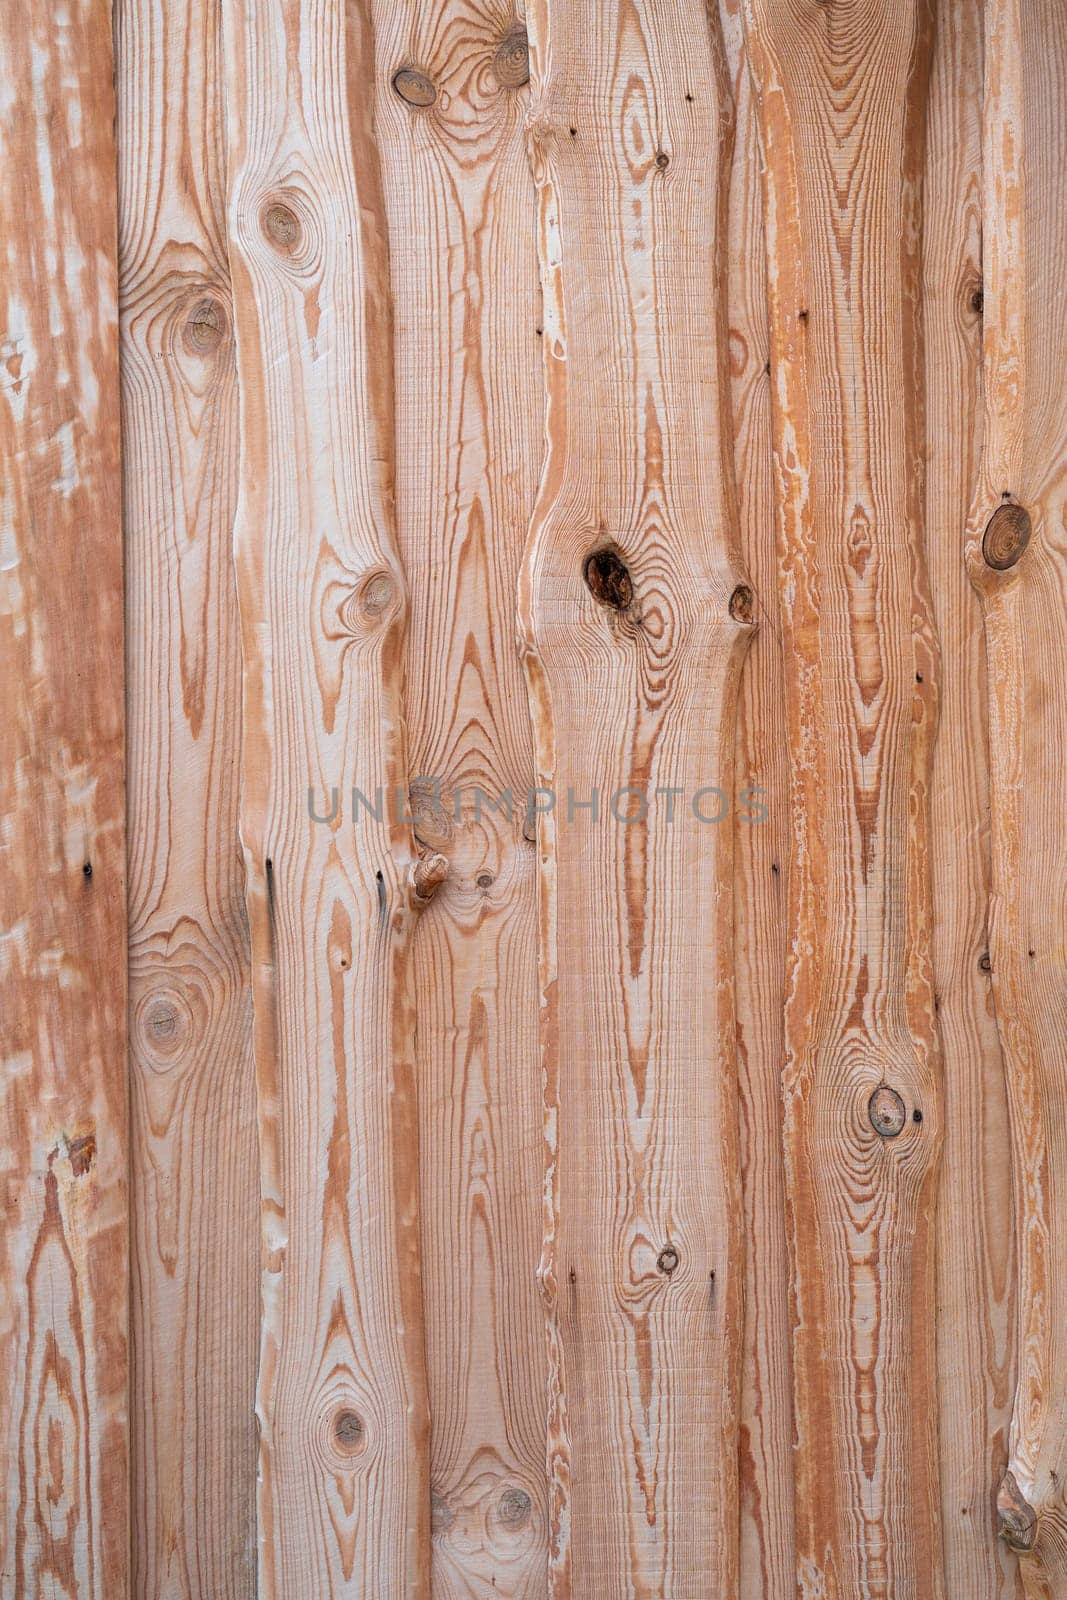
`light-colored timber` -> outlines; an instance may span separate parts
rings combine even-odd
[[[187,0],[159,7],[116,0],[116,47],[124,505],[128,654],[126,673],[129,835],[131,1252],[131,1579],[143,1600],[252,1600],[255,1577],[255,1425],[253,1409],[259,1304],[258,1187],[249,954],[238,831],[241,659],[231,540],[237,488],[237,394],[225,229],[223,82],[217,0]]]
[[[763,133],[779,567],[793,807],[789,892],[790,956],[786,1002],[785,1137],[795,1333],[797,1583],[802,1600],[933,1600],[943,1594],[937,1463],[934,1342],[934,1213],[941,1115],[930,940],[929,791],[938,663],[924,564],[920,308],[921,188],[930,22],[924,0],[838,0],[832,5],[744,0]]]
[[[415,860],[409,825],[401,690],[407,595],[396,546],[393,503],[393,382],[387,231],[373,118],[374,41],[364,0],[226,0],[231,256],[241,398],[240,494],[235,535],[244,658],[242,825],[252,940],[264,1254],[259,1372],[258,1593],[262,1600],[302,1600],[306,1596],[424,1600],[429,1593],[428,1419],[419,1260],[418,1147],[410,945],[416,903],[439,883],[443,863]]]
[[[930,822],[934,925],[934,972],[944,1078],[944,1143],[937,1217],[937,1371],[945,1591],[950,1600],[1015,1600],[1018,1562],[998,1533],[993,1495],[1006,1463],[1014,1365],[1014,1260],[1006,1089],[987,961],[989,872],[987,732],[981,611],[960,553],[976,476],[981,437],[982,234],[981,199],[982,9],[970,0],[942,0],[938,8],[927,126],[923,240],[923,305],[926,377],[926,545],[941,660],[940,714],[934,756]]]
[[[738,710],[734,790],[751,789],[754,804],[734,811],[734,937],[740,1137],[745,1246],[743,1381],[738,1463],[740,1502],[740,1600],[795,1600],[792,1384],[789,1267],[785,1219],[781,1088],[789,839],[788,756],[771,469],[769,340],[758,114],[743,34],[740,0],[721,0],[722,17],[737,111],[728,225],[729,354],[738,514],[743,558],[758,598],[758,626],[743,668]]]
[[[95,0],[72,0],[61,9],[35,3],[0,10],[0,210],[5,228],[0,280],[0,894],[0,1423],[0,1593],[4,1600],[124,1600],[128,1596],[127,1419],[126,951],[122,564],[113,77],[110,7]]]
[[[992,859],[989,947],[997,1019],[1005,1058],[1010,1112],[1018,1283],[1017,1378],[1008,1461],[997,1499],[1001,1533],[1017,1552],[1029,1600],[1056,1600],[1067,1591],[1067,1076],[1064,1049],[1067,1008],[1067,894],[1063,841],[1067,803],[1067,677],[1063,671],[1067,632],[1067,280],[1062,265],[1067,244],[1067,11],[1058,0],[988,0],[985,9],[985,70],[983,235],[985,412],[983,451],[967,545],[968,565],[982,600],[987,647]]]
[[[520,611],[541,785],[556,792],[556,809],[538,818],[547,1183],[543,1267],[551,1349],[549,1440],[551,1591],[556,1598],[661,1594],[692,1600],[737,1590],[737,1462],[742,1320],[741,1208],[731,970],[732,832],[718,789],[731,807],[737,686],[755,602],[738,564],[724,300],[714,290],[724,259],[732,111],[718,18],[689,0],[642,7],[541,0],[528,11],[533,51],[532,155],[538,190],[548,449],[520,585]]]
[[[542,1142],[537,1020],[536,856],[524,830],[526,795],[534,782],[532,743],[522,668],[515,646],[516,584],[544,447],[534,192],[526,145],[528,55],[524,28],[500,0],[375,0],[377,127],[390,234],[396,386],[397,526],[409,594],[405,706],[416,835],[423,847],[446,852],[451,874],[419,921],[414,951],[418,1020],[422,1261],[430,1404],[433,1595],[443,1600],[490,1594],[500,1600],[543,1600],[547,1584],[544,1313],[535,1279],[541,1240]],[[413,104],[398,73],[417,70],[435,97],[429,105]]]

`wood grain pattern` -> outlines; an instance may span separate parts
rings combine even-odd
[[[138,1597],[251,1600],[255,1577],[254,1396],[258,1311],[258,1188],[248,940],[237,829],[241,662],[231,543],[237,484],[237,397],[226,243],[220,12],[215,0],[182,0],[159,7],[137,0],[119,0],[116,13],[124,519],[126,541],[130,992],[132,1288],[131,1413],[132,1583]]]
[[[407,794],[401,689],[407,596],[396,545],[393,506],[393,390],[387,236],[373,119],[374,44],[366,6],[333,0],[227,0],[232,261],[241,399],[241,466],[236,548],[244,659],[242,822],[252,939],[264,1246],[259,1384],[259,1594],[269,1600],[317,1595],[422,1599],[429,1593],[428,1420],[419,1268],[418,1147],[410,945],[415,902],[431,865],[419,874],[397,793]],[[353,816],[353,789],[368,800]]]
[[[0,201],[5,227],[0,344],[0,642],[4,697],[0,725],[0,1004],[4,1043],[0,1098],[0,1447],[4,1486],[0,1523],[0,1594],[7,1600],[60,1595],[76,1600],[122,1600],[127,1594],[127,1269],[123,636],[111,18],[108,5],[75,0],[60,10],[39,3],[0,11]]]
[[[926,148],[923,269],[927,419],[926,528],[932,592],[941,652],[940,713],[931,792],[931,857],[934,909],[934,968],[945,1083],[945,1133],[938,1210],[938,1385],[946,1594],[976,1600],[1009,1600],[1015,1593],[1017,1562],[996,1528],[995,1495],[1006,1461],[1013,1369],[1014,1262],[1006,1091],[986,955],[989,882],[987,737],[981,611],[959,552],[976,475],[981,438],[982,229],[981,220],[982,10],[967,0],[943,0],[938,9]]]
[[[923,0],[889,3],[745,0],[747,35],[760,95],[764,145],[781,593],[793,795],[789,975],[786,1004],[786,1152],[795,1321],[798,1588],[806,1600],[910,1600],[942,1594],[934,1393],[934,1208],[941,1115],[930,945],[928,802],[938,663],[923,560],[922,367],[919,316],[924,80],[930,40]]]
[[[545,1596],[546,1582],[544,1317],[535,1279],[541,1232],[541,1091],[537,1052],[536,859],[524,830],[526,796],[534,781],[532,742],[514,623],[516,582],[544,446],[534,195],[525,138],[527,56],[525,34],[505,0],[383,0],[375,6],[379,133],[390,232],[395,344],[398,538],[410,590],[405,707],[416,834],[424,847],[447,852],[451,873],[419,923],[415,949],[424,1299],[432,1431],[433,1594],[443,1600]],[[404,100],[391,80],[403,68],[421,73],[436,97],[428,107]],[[510,794],[511,816],[491,805]]]
[[[1067,975],[1067,922],[1062,838],[1067,789],[1063,754],[1067,707],[1062,658],[1067,627],[1067,397],[1064,382],[1067,285],[1061,267],[1067,236],[1067,200],[1063,178],[1067,156],[1067,11],[1055,0],[989,0],[985,8],[986,38],[983,195],[985,419],[984,446],[967,547],[969,568],[982,599],[988,656],[992,863],[989,943],[997,1018],[1006,1061],[1014,1175],[1018,1280],[1018,1372],[1007,1471],[998,1489],[1002,1535],[1017,1550],[1028,1595],[1043,1597],[1067,1593],[1067,1226],[1067,1090],[1063,1046]]]
[[[785,712],[781,634],[777,613],[777,556],[771,469],[769,337],[758,114],[743,35],[740,0],[724,0],[721,9],[736,106],[737,129],[731,175],[728,244],[729,357],[732,389],[738,517],[743,556],[758,599],[759,624],[740,681],[734,790],[752,792],[752,803],[735,811],[734,948],[745,1248],[743,1380],[740,1437],[740,1600],[795,1600],[792,1356],[782,1142],[783,1015],[787,934],[786,890],[789,854],[788,739]]]
[[[546,1234],[542,1270],[550,1334],[550,1581],[555,1596],[670,1596],[684,1600],[737,1592],[737,1462],[742,1307],[735,1042],[729,955],[732,929],[731,826],[697,819],[691,805],[703,788],[731,788],[736,694],[753,601],[737,560],[724,301],[714,291],[723,263],[731,114],[718,22],[698,3],[580,5],[572,0],[531,7],[535,95],[530,142],[538,186],[548,448],[520,586],[520,611],[541,784],[557,794],[556,813],[539,818],[543,1050],[546,1079]],[[703,815],[721,816],[721,802],[704,792]],[[577,809],[596,789],[602,815]]]

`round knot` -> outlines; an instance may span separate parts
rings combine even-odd
[[[196,355],[208,355],[217,350],[227,334],[228,322],[226,313],[218,301],[210,297],[204,297],[195,304],[186,321],[184,331],[184,341],[189,353]]]
[[[657,1268],[663,1275],[670,1276],[675,1272],[679,1264],[680,1259],[678,1250],[672,1245],[667,1245],[662,1249],[657,1257]]]
[[[868,1114],[870,1122],[876,1133],[883,1138],[893,1138],[900,1134],[906,1122],[906,1111],[903,1099],[896,1091],[886,1085],[881,1085],[872,1094],[868,1103]]]
[[[391,81],[395,94],[408,105],[420,109],[427,108],[435,103],[437,96],[437,88],[427,74],[412,66],[404,66],[395,72]]]
[[[296,212],[288,205],[280,201],[273,201],[264,208],[262,215],[262,226],[264,234],[275,249],[280,253],[293,256],[299,248],[302,237],[302,225]]]
[[[361,1418],[355,1411],[346,1408],[339,1411],[334,1418],[333,1429],[334,1441],[341,1454],[348,1456],[358,1456],[366,1447],[366,1428]]]
[[[1009,570],[1018,562],[1026,549],[1031,537],[1032,527],[1030,515],[1023,506],[1010,501],[998,507],[987,524],[982,541],[982,553],[987,566],[996,571]]]
[[[528,83],[530,75],[528,40],[526,30],[515,30],[501,42],[494,56],[494,72],[501,87],[511,90],[519,88]]]
[[[532,1504],[530,1495],[526,1491],[514,1486],[510,1486],[502,1492],[497,1508],[499,1521],[505,1526],[512,1529],[520,1528],[528,1521]]]

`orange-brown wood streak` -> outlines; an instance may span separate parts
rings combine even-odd
[[[759,601],[759,625],[741,677],[734,792],[750,791],[751,799],[735,809],[734,946],[745,1249],[745,1319],[740,1447],[740,1600],[795,1600],[794,1492],[789,1274],[781,1132],[789,812],[788,757],[771,470],[769,348],[758,115],[743,37],[740,0],[724,0],[721,8],[737,111],[737,128],[731,177],[727,289],[738,511],[743,557]]]
[[[618,1595],[696,1600],[737,1592],[737,1453],[741,1335],[741,1217],[731,965],[731,823],[699,822],[691,806],[701,788],[732,789],[736,697],[752,596],[738,570],[724,302],[714,287],[722,269],[732,112],[718,21],[701,3],[579,5],[576,0],[540,0],[529,12],[534,58],[531,147],[538,188],[548,447],[519,593],[541,785],[556,791],[556,813],[539,818],[543,1054],[546,1084],[546,1229],[542,1269],[550,1339],[550,1579],[556,1597]],[[605,550],[601,576],[582,581],[585,561]],[[721,816],[721,801],[703,795],[702,815]],[[602,814],[577,809],[596,789]]]
[[[131,1394],[132,1585],[144,1600],[251,1600],[255,1576],[254,1397],[258,1287],[256,1135],[248,940],[237,829],[241,661],[231,542],[237,483],[237,395],[225,230],[225,174],[218,0],[188,0],[159,7],[136,0],[118,0],[116,17],[124,509],[127,573],[127,660],[132,1222]]]
[[[797,1588],[805,1600],[921,1600],[943,1593],[937,1474],[934,1345],[934,1211],[941,1119],[930,944],[928,805],[938,663],[924,567],[920,316],[921,185],[929,30],[925,0],[895,0],[875,8],[861,0],[745,0],[747,36],[761,102],[772,348],[773,427],[792,790],[789,977],[786,1001],[786,1157],[795,1318]],[[871,1096],[883,1086],[902,1121],[877,1132]]]
[[[983,229],[985,427],[982,458],[967,547],[969,568],[982,599],[987,644],[992,860],[989,946],[997,1018],[1006,1064],[1012,1142],[1018,1271],[1018,1371],[1007,1470],[997,1493],[1001,1532],[1017,1551],[1027,1594],[1034,1600],[1067,1594],[1067,1220],[1067,1079],[1063,1048],[1067,995],[1067,902],[1062,841],[1067,795],[1064,760],[1067,696],[1062,654],[1067,633],[1067,337],[1067,281],[1061,268],[1067,243],[1067,12],[1059,0],[988,0],[986,7]],[[1024,512],[1030,532],[1028,545],[1017,542]]]
[[[127,1223],[123,641],[114,125],[110,7],[92,0],[73,0],[61,10],[36,3],[0,10],[0,202],[5,228],[0,345],[0,634],[4,701],[0,721],[0,1004],[4,1042],[0,1102],[0,1448],[5,1487],[0,1518],[0,1589],[6,1600],[62,1595],[69,1600],[122,1600],[127,1594]]]
[[[419,1268],[418,1147],[410,945],[415,906],[413,845],[401,806],[407,786],[401,709],[406,600],[393,517],[393,377],[386,223],[373,121],[374,40],[364,0],[225,0],[234,303],[241,393],[241,463],[236,548],[244,657],[242,826],[252,938],[264,1249],[259,1385],[259,1594],[266,1600],[385,1596],[421,1600],[429,1593],[428,1419]],[[352,815],[353,789],[369,801]]]
[[[451,874],[421,918],[415,943],[423,1279],[432,1434],[433,1594],[441,1600],[487,1595],[538,1600],[546,1591],[544,1316],[535,1281],[541,1230],[540,1080],[537,1062],[536,859],[523,827],[526,796],[534,781],[532,742],[514,624],[516,582],[544,446],[534,194],[526,147],[526,36],[507,0],[374,0],[379,130],[390,232],[395,341],[398,535],[410,592],[405,706],[416,835],[424,847],[446,852]],[[403,100],[392,79],[404,68],[420,71],[435,96],[427,107]],[[491,805],[510,793],[511,817]]]
[[[1017,1562],[996,1528],[994,1495],[1005,1468],[1012,1391],[1014,1275],[1006,1094],[987,959],[988,855],[988,788],[982,620],[961,551],[980,449],[982,9],[970,0],[940,0],[927,130],[923,241],[927,433],[926,538],[942,670],[931,802],[935,982],[944,1067],[944,1150],[938,1206],[937,1374],[946,1595],[971,1600],[1009,1600],[1016,1592]]]

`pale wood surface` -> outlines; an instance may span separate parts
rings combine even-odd
[[[131,1408],[132,1583],[138,1597],[250,1600],[255,1579],[254,1394],[258,1315],[258,1178],[248,942],[237,831],[241,661],[231,544],[237,485],[237,395],[225,230],[223,90],[216,0],[184,0],[161,7],[119,0],[116,16],[124,506],[129,657],[127,665],[130,993],[132,1291]]]
[[[988,659],[992,865],[989,950],[997,1015],[1006,1061],[1015,1181],[1018,1294],[1018,1369],[1008,1464],[998,1499],[1002,1533],[1018,1551],[1029,1597],[1057,1596],[1067,1592],[1067,1212],[1067,1074],[1063,1059],[1067,1003],[1067,903],[1063,841],[1067,799],[1067,681],[1063,662],[1067,625],[1067,276],[1062,268],[1067,241],[1067,10],[1056,0],[987,0],[983,207],[985,422],[982,460],[968,542],[969,568],[983,601]],[[1022,507],[1031,530],[1028,546],[1012,537]]]
[[[737,112],[728,229],[729,362],[732,387],[738,515],[745,564],[752,578],[759,624],[741,676],[734,787],[761,791],[735,813],[734,899],[738,1077],[745,1241],[744,1363],[739,1451],[741,1600],[795,1600],[795,1577],[791,1333],[782,1146],[782,1071],[789,827],[788,761],[771,468],[769,342],[758,116],[743,34],[740,0],[724,0],[721,9]]]
[[[746,0],[747,36],[760,93],[765,150],[774,445],[792,790],[789,975],[786,1002],[786,1151],[795,1327],[798,1589],[806,1600],[922,1600],[943,1594],[936,1446],[933,1219],[941,1116],[930,946],[928,799],[936,704],[937,656],[923,561],[922,374],[919,310],[924,83],[930,44],[923,0],[900,0],[875,8],[850,0],[828,7]],[[871,1114],[880,1103],[890,1114],[884,1137]]]
[[[111,10],[96,0],[71,0],[60,19],[48,5],[6,6],[0,13],[0,206],[5,226],[0,343],[0,682],[0,1009],[4,1040],[0,1100],[0,1449],[4,1486],[0,1521],[0,1595],[6,1600],[62,1595],[70,1600],[122,1600],[127,1594],[126,1406],[127,1296],[125,877],[123,802],[123,640]]]
[[[393,520],[393,387],[387,235],[373,120],[374,45],[366,6],[307,0],[225,0],[233,287],[241,400],[240,496],[235,536],[244,659],[242,822],[252,937],[264,1253],[259,1381],[259,1593],[263,1600],[309,1596],[425,1598],[429,1591],[428,1421],[419,1271],[418,1146],[410,945],[414,907],[412,838],[394,802],[406,789],[401,696],[406,601]],[[352,815],[354,786],[384,813]]]
[[[398,538],[410,593],[405,709],[418,839],[448,855],[451,875],[421,918],[415,945],[424,1299],[432,1434],[433,1593],[442,1599],[544,1597],[547,1581],[544,1316],[536,1281],[541,1232],[542,1146],[537,1021],[536,858],[523,830],[526,795],[535,778],[524,680],[515,644],[515,587],[544,447],[534,193],[525,140],[527,62],[524,30],[501,0],[380,0],[374,6],[378,96],[376,116],[391,242],[396,394]],[[417,68],[433,89],[431,106],[411,105],[392,86],[396,71]],[[476,796],[512,793],[511,821]]]
[[[542,1039],[546,1071],[546,1237],[542,1268],[551,1342],[549,1445],[551,1583],[555,1596],[671,1594],[677,1600],[735,1593],[737,1581],[737,1453],[742,1303],[734,1022],[729,979],[732,912],[730,824],[700,823],[689,808],[698,789],[731,783],[738,671],[751,630],[737,560],[725,312],[714,286],[723,265],[731,106],[717,18],[689,1],[638,8],[561,1],[529,10],[535,62],[531,146],[538,187],[548,448],[519,594],[540,779],[559,796],[555,815],[540,820]],[[590,551],[615,550],[616,608],[597,600],[582,575]],[[602,817],[567,810],[568,791],[584,803],[599,789]],[[633,795],[610,813],[622,785],[647,789],[647,814]],[[673,823],[658,788],[683,790]]]
[[[974,1600],[1007,1600],[1015,1594],[1017,1562],[997,1531],[993,1494],[1005,1467],[1014,1367],[1014,1263],[1006,1091],[987,960],[989,872],[987,733],[981,612],[960,553],[977,470],[981,433],[982,236],[981,189],[982,9],[970,0],[943,0],[938,10],[926,145],[923,271],[927,418],[926,539],[941,658],[940,710],[931,799],[931,867],[934,898],[934,973],[943,1057],[945,1133],[938,1210],[937,1374],[946,1595]]]

